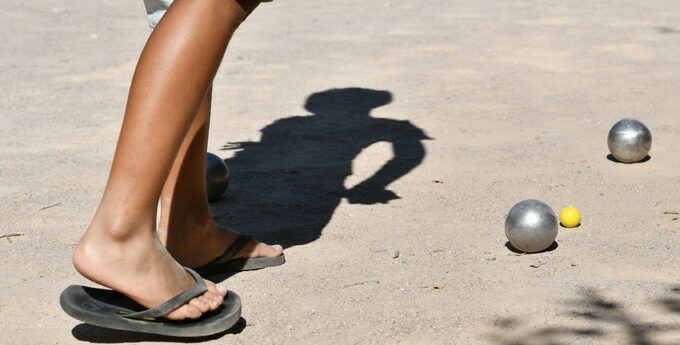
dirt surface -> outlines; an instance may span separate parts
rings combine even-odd
[[[286,245],[287,263],[282,267],[235,275],[220,283],[242,295],[244,320],[234,329],[207,342],[231,344],[612,344],[659,345],[680,343],[680,154],[680,9],[675,1],[413,1],[276,1],[259,8],[235,36],[216,80],[210,150],[227,159],[234,177],[225,197],[212,206],[218,221]],[[71,251],[89,222],[104,188],[135,62],[148,34],[142,1],[95,1],[1,0],[0,19],[0,235],[21,234],[0,240],[0,344],[55,344],[175,341],[90,327],[68,317],[59,307],[58,294],[69,284],[88,284],[71,266]],[[543,200],[557,210],[572,203],[584,213],[581,227],[560,230],[554,251],[522,256],[507,249],[503,226],[506,213],[517,201],[530,198]],[[639,164],[620,164],[607,159],[606,134],[616,120],[628,117],[639,118],[651,129],[654,141],[650,160]],[[393,181],[385,190],[375,186]]]

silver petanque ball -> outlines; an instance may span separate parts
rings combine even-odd
[[[226,164],[219,156],[211,153],[207,153],[205,170],[206,186],[208,201],[213,202],[219,200],[224,192],[225,192],[229,184],[230,173]]]
[[[505,233],[511,245],[519,251],[530,253],[543,251],[549,247],[556,239],[558,232],[558,219],[552,208],[545,203],[537,200],[530,199],[519,202],[512,207],[507,216],[505,224]]]
[[[647,127],[640,121],[632,119],[622,119],[615,124],[610,130],[608,136],[608,146],[612,156],[621,162],[628,163],[632,163],[641,161],[647,156],[652,144],[652,138],[651,133]]]

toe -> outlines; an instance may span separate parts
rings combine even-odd
[[[203,295],[209,302],[210,310],[214,310],[224,303],[224,296],[227,292],[222,292],[221,288],[214,285],[208,287],[209,290]]]
[[[184,312],[186,317],[187,318],[192,319],[196,319],[200,318],[202,314],[200,310],[194,306],[192,305],[186,305],[179,309],[185,308]]]
[[[251,252],[251,257],[273,257],[280,256],[283,252],[283,247],[277,244],[275,245],[269,245],[265,243],[261,242],[256,242],[255,246]]]
[[[279,244],[269,245],[262,243],[267,247],[268,251],[268,252],[278,254],[280,255],[283,251],[283,247],[280,245]]]
[[[190,305],[198,309],[201,313],[205,313],[209,311],[211,306],[211,302],[209,298],[205,296],[201,296],[196,298],[195,298],[190,301],[189,304]]]
[[[208,292],[213,294],[216,295],[224,297],[227,293],[227,291],[225,288],[217,286],[217,285],[212,282],[205,280],[208,290]]]
[[[216,310],[222,303],[223,305],[223,297],[220,295],[211,294],[209,292],[204,295],[209,306],[210,310]]]
[[[171,320],[178,321],[186,319],[195,319],[199,318],[202,314],[200,310],[191,304],[187,304],[165,315],[164,318]]]
[[[179,308],[165,315],[164,318],[177,321],[185,319],[196,319],[201,318],[202,314],[217,309],[223,302],[223,298],[221,295],[217,295],[208,291],[202,295],[194,298],[186,304]]]
[[[272,245],[270,246],[273,252],[276,253],[276,256],[283,254],[283,247],[281,245],[277,244],[276,245]]]

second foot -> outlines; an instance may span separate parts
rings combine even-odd
[[[189,230],[184,230],[190,228],[182,228],[183,231],[177,231],[173,229],[159,229],[159,231],[168,251],[180,264],[192,268],[197,268],[212,262],[216,259],[219,258],[233,246],[241,234],[226,227],[221,227],[212,222],[204,227],[194,227]],[[242,247],[230,260],[259,258],[278,257],[283,254],[283,247],[280,245],[271,245],[252,239]]]

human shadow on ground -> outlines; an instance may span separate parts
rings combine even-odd
[[[425,132],[408,121],[372,117],[369,111],[392,102],[392,94],[387,91],[359,88],[327,89],[313,94],[306,99],[305,108],[313,114],[302,116],[292,116],[278,120],[263,128],[260,141],[231,142],[224,145],[223,150],[236,151],[232,158],[225,160],[231,172],[230,186],[222,199],[211,205],[216,221],[262,240],[288,247],[307,244],[319,238],[343,197],[351,203],[369,205],[389,202],[400,197],[386,187],[410,172],[424,160],[426,153],[422,140],[430,139]],[[352,174],[352,162],[362,150],[378,142],[386,142],[392,144],[393,158],[388,161],[372,176],[348,190],[344,186],[345,179]]]
[[[568,301],[564,304],[568,307],[565,315],[571,322],[578,321],[579,325],[587,324],[587,326],[553,325],[535,328],[516,318],[505,318],[494,322],[495,330],[487,335],[487,339],[497,345],[561,345],[583,343],[601,343],[606,338],[616,337],[616,340],[622,340],[623,344],[636,345],[680,345],[680,323],[668,323],[648,321],[632,312],[629,306],[606,297],[595,289],[584,289],[577,299]],[[649,301],[650,305],[662,316],[680,315],[680,285],[670,288],[666,296]]]
[[[84,323],[75,326],[72,330],[72,334],[76,339],[93,343],[128,343],[151,342],[186,343],[201,343],[212,340],[218,339],[227,334],[239,334],[246,328],[246,319],[240,318],[236,325],[224,332],[209,336],[188,338],[184,337],[176,337],[157,335],[105,328]]]

